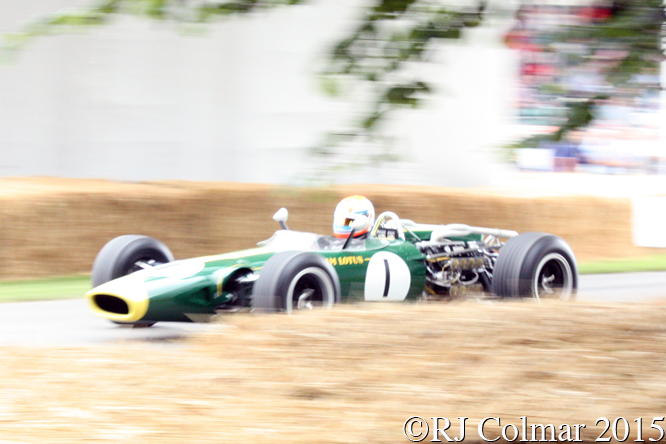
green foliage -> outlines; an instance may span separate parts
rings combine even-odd
[[[424,98],[433,92],[433,88],[421,80],[405,74],[403,68],[410,62],[427,62],[428,51],[435,42],[460,39],[465,28],[479,26],[483,19],[485,7],[483,1],[474,9],[455,9],[444,7],[441,3],[424,0],[380,0],[377,5],[369,10],[364,18],[351,33],[332,47],[328,66],[321,76],[327,80],[325,91],[340,96],[345,90],[340,84],[350,85],[355,102],[366,102],[367,111],[351,122],[340,134],[345,134],[343,138],[332,137],[335,133],[329,134],[313,152],[317,153],[326,152],[332,154],[345,151],[344,145],[360,141],[385,145],[381,155],[362,154],[354,159],[342,158],[348,165],[369,164],[375,162],[394,161],[398,159],[391,145],[391,141],[381,135],[381,126],[394,110],[419,107]],[[360,90],[366,92],[367,99],[355,92]]]
[[[560,141],[565,136],[567,132],[572,131],[587,126],[594,118],[594,113],[597,101],[607,98],[606,96],[596,96],[593,98],[588,100],[571,103],[568,107],[567,114],[567,119],[563,125],[555,132],[553,139],[555,141]]]
[[[234,2],[228,2],[212,5],[205,5],[200,8],[198,16],[200,22],[204,22],[216,17],[217,16],[223,16],[240,13],[246,13],[250,12],[258,6],[260,0],[241,0]],[[293,4],[292,2],[288,2],[289,4]]]
[[[400,69],[403,63],[410,60],[424,60],[424,52],[432,41],[439,39],[459,39],[463,28],[477,26],[482,18],[483,4],[473,11],[453,11],[424,1],[412,0],[384,0],[365,18],[351,35],[338,42],[331,51],[331,62],[326,74],[350,75],[374,82],[382,81],[390,74]],[[401,26],[390,26],[396,22],[400,22]]]
[[[509,146],[508,148],[514,150],[512,149],[531,148],[537,148],[547,146],[548,143],[555,141],[555,136],[548,134],[540,134],[533,136],[529,137]]]
[[[552,134],[541,134],[529,137],[510,146],[511,149],[522,148],[536,148],[548,146],[548,142],[558,142],[566,137],[567,133],[586,127],[594,120],[598,101],[607,99],[608,95],[598,95],[590,99],[571,101],[567,107],[566,121]]]
[[[417,81],[410,84],[404,85],[398,85],[390,87],[386,92],[381,101],[392,105],[406,105],[413,108],[417,107],[419,103],[419,99],[417,95],[420,92],[428,93],[432,91],[424,82]]]
[[[30,23],[18,32],[4,35],[0,41],[0,53],[14,52],[22,48],[34,38],[38,36],[68,32],[78,29],[105,24],[116,14],[129,14],[156,20],[184,23],[199,23],[208,22],[216,18],[237,14],[244,14],[256,10],[270,8],[282,5],[294,5],[304,0],[231,0],[223,2],[214,1],[192,4],[184,0],[106,0],[98,3],[94,7],[62,11]]]

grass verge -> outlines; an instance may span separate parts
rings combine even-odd
[[[609,259],[598,261],[591,261],[579,263],[579,272],[582,274],[603,274],[612,273],[635,272],[660,271],[666,271],[666,255],[661,254],[642,257],[630,258]]]
[[[90,275],[75,275],[31,280],[9,281],[0,282],[0,302],[10,302],[25,301],[81,298],[90,288]]]

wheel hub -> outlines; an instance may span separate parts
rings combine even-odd
[[[312,301],[310,299],[314,293],[314,289],[305,289],[298,298],[297,305],[297,309],[301,310],[302,309],[313,309]]]

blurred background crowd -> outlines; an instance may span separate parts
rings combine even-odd
[[[579,128],[575,128],[561,140],[549,141],[539,145],[548,157],[542,167],[546,169],[610,173],[642,171],[648,173],[663,172],[663,140],[660,136],[661,114],[661,25],[663,9],[658,2],[637,2],[633,4],[608,1],[592,2],[569,2],[542,4],[524,4],[518,9],[516,26],[507,36],[507,45],[520,51],[520,92],[518,105],[520,122],[545,133],[563,125],[570,117],[567,113],[572,104],[591,102],[589,121],[579,116]]]

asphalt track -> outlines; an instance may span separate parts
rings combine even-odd
[[[214,326],[204,324],[176,323],[159,323],[150,328],[132,328],[120,327],[93,315],[83,299],[14,303],[0,304],[0,346],[96,346],[126,344],[172,348],[182,346],[180,339],[195,332],[206,331],[212,328],[224,328],[218,324]],[[632,273],[581,276],[578,295],[579,301],[618,302],[626,303],[637,302],[644,302],[657,299],[666,298],[666,272]]]

